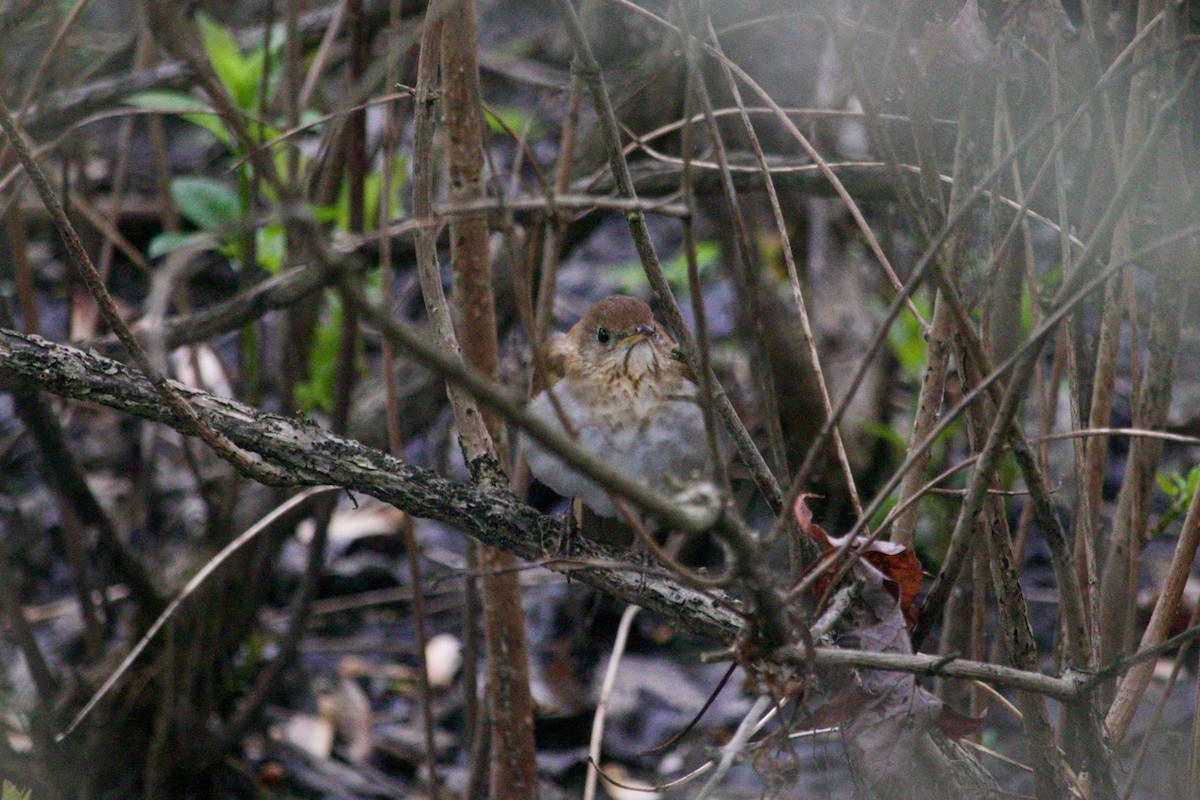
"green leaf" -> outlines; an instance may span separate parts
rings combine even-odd
[[[260,228],[256,232],[256,252],[258,265],[272,275],[279,273],[283,265],[285,253],[285,237],[282,225],[275,223]]]
[[[887,516],[895,506],[898,501],[896,497],[890,496],[882,503],[873,516],[869,524],[872,529],[878,528],[883,523]]]
[[[125,101],[132,106],[168,115],[175,115],[211,133],[219,140],[228,146],[231,139],[220,118],[212,108],[199,98],[183,92],[159,91],[146,91],[131,96]]]
[[[1186,481],[1183,485],[1183,490],[1189,500],[1195,492],[1200,481],[1200,466],[1192,469],[1188,474]]]
[[[614,279],[618,287],[625,293],[633,293],[645,285],[645,273],[640,263],[634,262],[617,266]],[[662,265],[665,277],[673,290],[682,291],[687,285],[687,254],[681,249],[674,257]],[[714,241],[704,240],[696,244],[696,254],[698,273],[702,279],[707,276],[716,265],[719,258],[719,247]]]
[[[309,210],[312,215],[314,220],[323,224],[334,224],[338,221],[339,212],[336,205],[325,205],[321,206],[312,206]]]
[[[204,101],[188,93],[171,91],[146,91],[132,95],[126,99],[127,104],[146,110],[166,114],[182,115],[189,113],[214,113]]]
[[[393,159],[390,189],[391,193],[390,204],[392,219],[386,222],[393,222],[403,214],[404,204],[403,198],[406,194],[407,178],[407,156],[400,154]]]
[[[1200,483],[1200,465],[1189,471],[1186,477],[1176,471],[1156,473],[1155,479],[1160,489],[1171,498],[1170,506],[1146,537],[1150,541],[1161,535],[1172,522],[1185,514],[1189,507]]]
[[[522,109],[504,106],[491,106],[485,110],[485,120],[489,128],[493,133],[507,135],[509,130],[518,135],[528,126],[527,136],[532,139],[541,135],[541,131],[536,119],[532,118]]]
[[[862,431],[870,435],[874,435],[888,443],[897,453],[902,455],[907,446],[907,441],[903,435],[892,426],[882,422],[874,421],[867,421],[860,424]]]
[[[31,790],[21,791],[13,784],[5,780],[0,791],[0,800],[30,800],[31,794]]]
[[[329,316],[316,330],[312,349],[309,356],[309,372],[307,380],[297,385],[294,391],[294,399],[298,410],[306,414],[315,410],[330,411],[333,403],[333,386],[340,344],[342,309],[336,295],[326,291],[326,298],[329,303]]]
[[[219,80],[241,108],[245,110],[255,110],[257,106],[256,100],[257,88],[262,62],[261,48],[256,57],[253,52],[248,56],[244,56],[232,34],[203,13],[196,13],[196,19],[201,33],[203,44],[211,65]]]
[[[214,249],[218,248],[218,243],[210,232],[164,232],[154,237],[148,245],[147,258],[155,259],[186,247],[196,247],[202,249]]]
[[[233,142],[232,135],[225,127],[220,117],[211,112],[206,114],[185,114],[182,118],[186,121],[210,133],[223,144],[227,147],[232,147]]]
[[[927,359],[927,344],[919,323],[910,313],[904,312],[888,330],[888,344],[899,365],[908,376],[915,378],[920,375]],[[921,298],[914,298],[914,302],[924,317],[929,318],[929,304]]]
[[[1023,337],[1027,336],[1033,329],[1033,298],[1029,292],[1022,292],[1020,296],[1021,301],[1020,318],[1020,329]]]
[[[366,175],[364,182],[364,207],[367,229],[375,229],[379,215],[381,194],[383,181],[381,172],[376,171]]]
[[[375,227],[379,209],[379,201],[382,184],[382,178],[380,172],[372,172],[364,176],[363,193],[364,223],[367,230]],[[336,207],[335,227],[340,231],[350,231],[350,204],[349,181],[344,179],[340,189]]]
[[[183,177],[172,180],[171,193],[182,214],[191,222],[202,230],[218,233],[237,227],[245,215],[241,200],[233,188],[215,179],[204,177]]]

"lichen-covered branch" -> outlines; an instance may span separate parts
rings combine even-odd
[[[503,491],[486,493],[414,466],[358,442],[333,435],[311,421],[263,412],[238,402],[173,384],[206,423],[241,447],[279,466],[299,485],[333,484],[377,497],[417,517],[432,518],[459,529],[485,543],[530,560],[566,556],[555,549],[564,538],[562,521],[543,515]],[[163,402],[148,380],[119,362],[0,327],[0,378],[19,378],[57,395],[94,402],[185,431],[187,422]],[[629,569],[613,569],[613,563],[624,554],[590,541],[575,541],[569,560],[552,562],[551,566],[607,593],[658,612],[671,623],[698,634],[726,642],[733,638],[742,624],[739,617],[717,599],[660,576],[636,563]],[[604,567],[580,567],[580,560],[603,561]]]

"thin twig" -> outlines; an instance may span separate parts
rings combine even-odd
[[[538,794],[533,733],[533,711],[519,574],[505,570],[516,565],[516,555],[486,546],[479,553],[480,566],[490,573],[482,580],[483,620],[487,661],[488,724],[491,728],[490,796],[496,800],[529,800]],[[442,112],[449,196],[453,204],[479,201],[484,195],[485,122],[483,118],[476,47],[476,12],[474,0],[462,0],[448,5],[445,18],[434,24],[437,4],[430,4],[425,25],[437,31],[440,38],[422,37],[421,67],[427,65],[425,50],[440,43]],[[450,228],[454,315],[465,363],[494,379],[498,370],[496,315],[486,221],[482,213],[453,218]],[[462,418],[470,409],[454,407],[462,448],[474,480],[483,483],[501,480],[503,425],[491,412],[482,416],[483,432],[464,427]],[[440,293],[426,297],[426,306],[445,300]],[[422,289],[428,286],[427,263],[422,266]],[[427,86],[429,76],[418,76],[418,92]],[[486,459],[496,466],[485,472],[478,467]],[[431,197],[414,197],[414,205],[431,201]],[[419,154],[414,150],[414,158],[432,158],[432,153]],[[457,405],[456,393],[449,394],[452,406]],[[426,182],[419,190],[428,191],[432,185]]]
[[[632,623],[641,609],[631,604],[623,611],[604,676],[593,718],[589,748],[589,761],[583,796],[583,800],[593,800],[596,791],[597,779],[600,773],[601,749],[608,700],[611,694]]]
[[[306,463],[314,478],[325,477],[344,484],[356,481],[362,489],[417,514],[443,520],[499,542],[502,535],[506,546],[517,546],[507,532],[530,530],[530,521],[539,515],[502,498],[489,496],[497,504],[489,508],[478,491],[458,488],[449,482],[311,426],[297,428],[294,420],[263,414],[258,422],[251,408],[191,391],[194,402],[202,403],[216,424],[274,453],[272,457],[287,463]],[[5,372],[47,377],[62,369],[73,378],[47,387],[53,391],[90,397],[134,414],[149,415],[179,427],[185,423],[148,387],[118,363],[7,332],[0,332],[0,354]],[[939,674],[984,680],[997,685],[1034,691],[1068,702],[1078,696],[1077,682],[1087,679],[1078,672],[1055,678],[1000,666],[921,655],[912,656],[818,647],[814,653],[792,647],[778,652],[777,656],[793,663],[843,664],[874,669],[889,669],[925,675]],[[734,615],[703,612],[702,594],[686,590],[674,582],[656,587],[657,574],[627,565],[634,583],[651,592],[635,602],[662,611],[685,609],[692,628],[727,640],[737,625]],[[572,561],[570,568],[581,580],[598,583],[619,596],[629,596],[620,586],[628,586],[607,565],[601,570]],[[535,548],[525,543],[521,552],[533,553]],[[591,551],[610,552],[596,545],[588,544]],[[559,568],[557,561],[545,561],[544,566]],[[540,535],[552,536],[547,526]]]
[[[739,65],[728,59],[716,48],[705,42],[700,42],[701,46],[716,58],[762,99],[773,112],[784,128],[800,145],[815,164],[822,175],[833,187],[835,192],[844,204],[892,286],[899,292],[902,285],[877,239],[855,201],[833,170],[829,168],[824,158],[765,89],[761,86]],[[678,27],[650,11],[635,4],[629,0],[613,0],[626,8],[650,19],[671,31],[679,33]],[[910,311],[925,329],[927,324],[911,301],[905,298]]]
[[[531,342],[535,348],[545,339],[553,317],[554,303],[561,245],[564,233],[562,220],[554,214],[545,227],[542,256],[538,284],[538,291]],[[562,124],[553,190],[552,204],[557,207],[569,188],[576,146],[582,93],[581,83],[577,75],[571,75],[566,102],[566,112]]]
[[[54,706],[58,693],[58,682],[38,644],[25,617],[17,590],[19,583],[16,579],[6,553],[0,556],[0,612],[7,621],[11,633],[23,655],[42,709],[49,709]]]
[[[115,331],[131,357],[166,402],[189,420],[193,432],[210,446],[220,456],[246,475],[269,484],[285,485],[291,482],[286,474],[265,462],[252,460],[225,437],[212,430],[154,367],[124,321],[67,217],[63,208],[33,155],[7,105],[0,99],[0,124],[25,168],[64,242],[71,264],[84,282],[109,326]]]
[[[801,332],[817,382],[825,417],[832,416],[833,410],[827,383],[821,363],[802,290],[782,207],[759,140],[741,97],[739,89],[722,51],[710,16],[705,14],[704,21],[708,29],[709,43],[721,56],[720,61],[726,84],[740,113],[743,129],[750,143],[763,178],[763,184],[767,194],[799,319]],[[840,430],[835,428],[832,435],[836,455],[856,517],[861,517],[862,508],[854,478]],[[707,104],[704,110],[706,118],[715,119],[715,112]],[[716,130],[715,124],[710,124],[710,129]]]
[[[637,197],[630,171],[621,148],[619,130],[609,95],[577,14],[570,0],[555,0],[555,5],[565,25],[575,56],[573,68],[588,87],[599,115],[601,132],[619,194],[627,199]],[[689,364],[696,373],[700,368],[697,343],[687,327],[664,274],[647,227],[644,213],[630,210],[626,217],[633,240],[646,275]],[[749,469],[756,484],[775,509],[782,509],[782,493],[777,482],[724,391],[716,392],[717,410],[730,433],[739,456]],[[714,375],[712,381],[715,388],[721,385]]]
[[[692,79],[691,88],[705,113],[705,121],[710,144],[718,165],[721,191],[725,201],[725,211],[731,224],[737,263],[729,265],[734,285],[746,308],[741,316],[755,333],[750,343],[751,367],[761,400],[761,414],[768,439],[769,451],[777,475],[786,475],[788,471],[786,452],[776,391],[775,370],[768,348],[762,298],[764,290],[756,265],[747,224],[730,174],[724,139],[711,113],[712,105],[703,71],[700,67],[692,37],[682,37]],[[820,371],[819,362],[815,362],[815,370]]]
[[[440,477],[429,470],[415,467],[360,443],[337,436],[304,419],[264,412],[239,402],[176,385],[216,427],[239,444],[283,464],[305,483],[339,485],[374,496],[417,517],[431,518],[530,560],[558,554],[547,547],[562,540],[564,524],[516,501],[504,485],[488,492]],[[0,328],[0,377],[33,381],[41,388],[69,398],[85,399],[186,431],[186,420],[166,404],[142,376],[119,362]],[[585,539],[572,545],[576,558],[560,566],[561,559],[546,560],[547,568],[569,570],[578,580],[657,613],[687,629],[725,642],[733,638],[743,620],[724,595],[697,591],[656,573],[654,567],[620,549]],[[487,381],[470,384],[492,398],[506,396]],[[683,505],[667,523],[696,521]],[[417,336],[419,351],[441,353]],[[459,374],[449,362],[437,361],[447,367],[446,375]],[[707,509],[702,519],[713,520],[713,509]]]
[[[317,486],[303,490],[277,507],[232,541],[193,575],[180,592],[162,612],[146,632],[68,725],[56,738],[60,741],[74,732],[79,725],[116,685],[167,622],[172,618],[182,603],[199,589],[215,571],[231,557],[264,531],[269,530],[278,519],[313,498],[337,490],[337,487]]]
[[[1193,494],[1167,573],[1149,622],[1142,636],[1138,651],[1145,651],[1161,644],[1164,640],[1180,599],[1200,542],[1200,491]],[[1147,661],[1137,664],[1122,680],[1113,703],[1104,722],[1113,741],[1118,743],[1124,739],[1130,723],[1152,676],[1153,664]]]
[[[764,715],[774,703],[769,696],[763,695],[758,697],[739,725],[730,741],[722,747],[719,761],[715,770],[701,790],[696,796],[696,800],[707,800],[712,794],[733,765],[734,760],[745,748]]]

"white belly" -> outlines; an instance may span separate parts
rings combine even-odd
[[[661,424],[637,424],[632,420],[616,426],[602,423],[588,406],[582,405],[560,382],[554,390],[564,413],[578,434],[580,443],[586,450],[660,492],[671,493],[682,483],[707,474],[708,461],[702,412],[693,400],[686,399],[658,401],[653,418]],[[606,492],[523,434],[521,447],[532,474],[560,495],[580,498],[598,516],[617,517],[616,510]],[[545,421],[561,429],[561,425],[547,392],[543,391],[532,400],[529,410]]]

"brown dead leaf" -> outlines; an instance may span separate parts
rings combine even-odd
[[[856,717],[872,698],[859,684],[850,684],[809,711],[804,718],[806,726],[816,728],[839,726],[847,720]]]
[[[855,537],[854,551],[867,547],[861,557],[882,572],[885,578],[885,586],[898,602],[906,623],[910,628],[915,624],[919,611],[914,602],[920,589],[922,578],[922,568],[919,560],[911,549],[892,542],[876,540],[868,543],[867,537]],[[799,530],[817,542],[826,554],[845,545],[846,537],[832,537],[818,525],[812,522],[812,514],[806,503],[807,495],[800,495],[794,504],[793,511]],[[832,576],[821,576],[817,583],[818,592],[824,593]]]
[[[979,718],[956,710],[947,705],[943,705],[936,721],[938,728],[947,736],[953,739],[957,739],[974,734],[980,730],[986,720],[986,711]]]
[[[914,754],[928,751],[930,740],[957,749],[949,740],[973,731],[979,722],[945,709],[941,700],[922,686],[915,675],[886,669],[851,669],[832,667],[816,668],[814,684],[828,695],[824,702],[815,701],[809,723],[836,723],[861,795],[884,800],[944,800],[948,797],[981,799],[999,797],[994,784],[981,769],[964,783],[958,759],[937,758],[922,760],[919,768],[914,769]],[[847,612],[845,627],[839,632],[837,646],[849,650],[911,655],[912,645],[899,598],[916,593],[912,577],[921,574],[914,556],[887,542],[867,546],[865,539],[857,546],[867,552],[853,563],[852,573],[859,586],[858,596]],[[793,511],[801,530],[828,551],[840,543],[814,524],[801,498]],[[893,559],[913,559],[907,566],[896,568]]]

